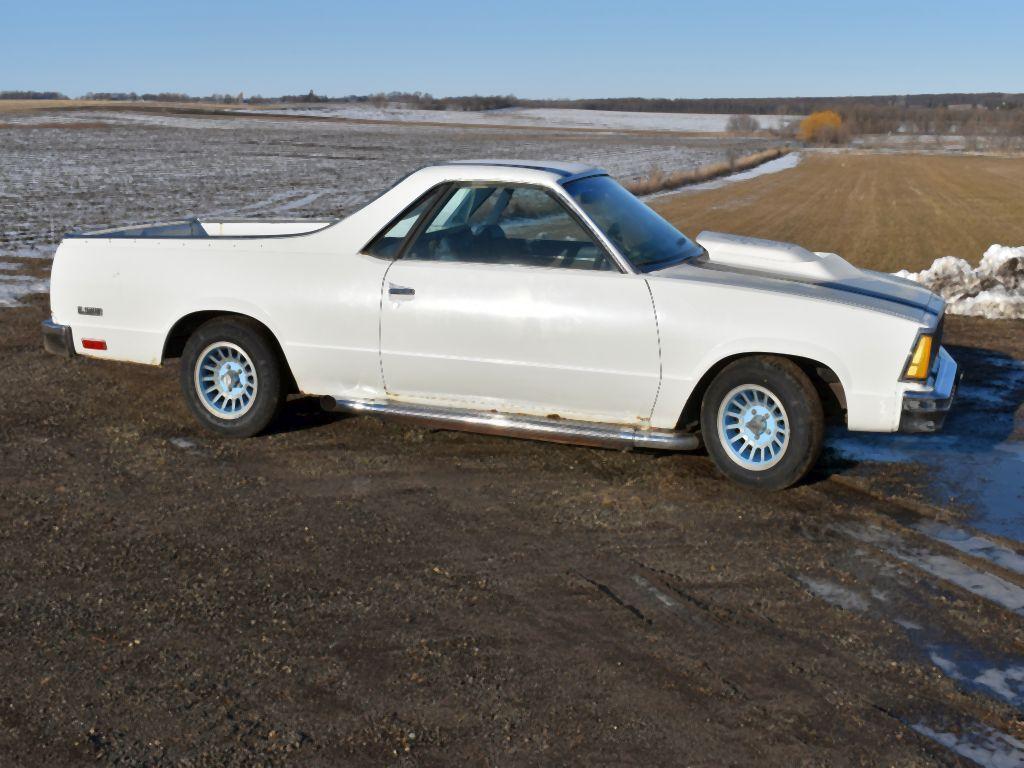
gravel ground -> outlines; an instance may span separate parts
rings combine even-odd
[[[1024,765],[1024,560],[1015,526],[976,533],[968,507],[937,502],[928,465],[860,457],[842,434],[809,482],[782,494],[755,495],[722,481],[705,455],[615,452],[427,430],[324,414],[311,399],[294,399],[271,434],[245,441],[219,441],[199,431],[181,401],[173,364],[163,369],[50,357],[40,350],[39,323],[47,314],[46,297],[27,290],[21,306],[0,309],[0,563],[0,765],[624,765],[967,765],[967,755],[997,765]],[[0,130],[0,275],[46,290],[48,243],[73,224],[102,224],[213,211],[297,215],[339,213],[404,170],[440,156],[599,153],[625,161],[630,146],[677,152],[668,139],[569,134],[336,124],[250,118],[111,117],[83,113]],[[947,341],[967,372],[964,397],[945,434],[954,439],[982,436],[993,451],[1020,437],[1024,324],[948,318]]]
[[[958,757],[936,740],[1022,737],[1017,703],[945,676],[929,657],[939,640],[967,659],[1010,675],[1023,638],[1020,613],[929,572],[905,553],[931,553],[1004,580],[1011,596],[1024,594],[1022,574],[961,553],[919,532],[921,521],[958,525],[956,516],[920,504],[913,477],[880,468],[866,475],[827,461],[808,484],[781,494],[755,496],[720,480],[706,456],[615,452],[418,429],[324,414],[308,399],[295,399],[272,435],[225,443],[199,432],[180,400],[174,370],[54,358],[39,350],[38,324],[46,312],[43,296],[25,306],[3,311],[0,337],[5,383],[0,399],[0,516],[3,602],[0,606],[0,763],[9,765],[118,764],[202,765],[311,764],[957,765]],[[967,361],[994,354],[1024,356],[1021,325],[987,325],[950,318],[948,335]]]

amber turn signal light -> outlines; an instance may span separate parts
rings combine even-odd
[[[915,348],[907,365],[903,378],[917,380],[925,380],[928,376],[930,364],[932,357],[932,337],[929,335],[921,335],[918,339]]]

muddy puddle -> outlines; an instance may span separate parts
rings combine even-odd
[[[884,435],[837,432],[829,436],[825,445],[835,459],[857,463],[849,471],[870,476],[874,465],[914,465],[914,483],[926,499],[938,505],[959,508],[967,513],[969,523],[978,529],[1017,541],[1024,541],[1024,423],[1018,413],[1024,398],[1024,362],[1006,356],[964,347],[954,347],[950,350],[965,372],[956,403],[941,432],[930,435]]]
[[[914,731],[977,765],[987,768],[1021,768],[1024,764],[1024,742],[988,726],[976,723],[945,726],[935,726],[920,722],[909,725]],[[951,730],[941,730],[945,727]]]
[[[933,667],[961,691],[1024,713],[1024,658],[1010,638],[1016,618],[1024,614],[1024,588],[1016,582],[1024,572],[1024,559],[1008,545],[962,526],[909,518],[896,527],[851,522],[837,525],[833,530],[855,544],[847,555],[834,561],[835,571],[794,574],[794,578],[812,595],[845,612],[890,622],[906,640],[910,657]],[[980,722],[970,713],[940,706],[892,713],[915,732],[974,764],[985,766],[1024,766],[1024,744],[1016,735],[999,730],[1000,721]],[[964,591],[1004,611],[1006,625],[964,620],[964,608],[958,605]]]

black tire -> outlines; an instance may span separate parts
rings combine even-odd
[[[719,471],[728,478],[744,486],[771,491],[784,489],[799,482],[815,464],[821,454],[825,427],[823,410],[819,395],[807,375],[792,361],[782,357],[757,355],[740,359],[726,366],[711,382],[702,399],[700,422],[703,442]],[[756,399],[764,396],[767,405],[752,401],[737,391],[752,393]],[[763,440],[768,441],[768,447],[754,447]],[[730,439],[737,449],[733,450],[726,444]]]
[[[186,402],[198,421],[208,430],[225,437],[250,437],[263,431],[276,416],[285,398],[284,385],[284,367],[276,346],[260,325],[241,317],[222,317],[210,320],[198,328],[186,342],[181,358],[180,381]],[[240,396],[230,402],[238,404],[238,413],[219,415],[217,406],[206,402],[197,383],[197,367],[211,349],[240,352],[239,358],[228,358],[237,371],[226,371],[234,388],[230,392],[241,392]],[[229,402],[226,397],[220,401],[221,409]],[[219,386],[208,381],[203,385]],[[219,394],[215,388],[211,396]],[[206,369],[205,376],[213,373]],[[250,386],[253,394],[247,394]]]

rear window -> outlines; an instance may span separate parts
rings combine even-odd
[[[428,192],[408,208],[386,229],[375,238],[364,250],[366,254],[382,258],[395,258],[404,240],[415,226],[421,216],[430,209],[442,190],[438,188]]]

